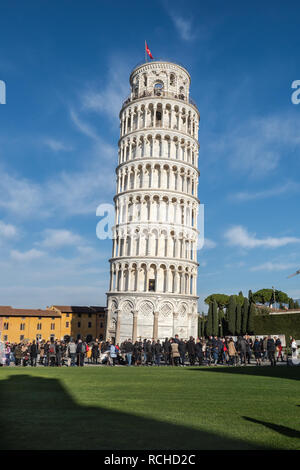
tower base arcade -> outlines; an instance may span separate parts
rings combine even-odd
[[[198,327],[197,301],[199,297],[178,295],[174,294],[170,299],[170,295],[145,293],[144,295],[140,293],[138,297],[133,293],[127,292],[123,294],[113,293],[107,293],[108,298],[106,336],[107,339],[114,339],[116,344],[121,344],[125,339],[131,338],[133,342],[145,339],[158,339],[163,340],[167,337],[174,337],[177,333],[180,339],[189,339],[190,336],[197,337]]]

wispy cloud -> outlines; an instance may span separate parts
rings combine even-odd
[[[71,232],[71,231],[64,229],[46,229],[43,233],[44,237],[43,241],[38,244],[43,247],[52,248],[59,248],[67,246],[77,246],[82,243],[82,237],[77,234]]]
[[[249,249],[261,247],[270,248],[276,248],[285,246],[289,244],[300,243],[300,238],[292,237],[275,237],[257,238],[255,233],[251,234],[244,227],[240,226],[234,226],[225,232],[224,236],[227,241],[228,245]]]
[[[289,193],[294,193],[300,191],[300,184],[291,181],[283,184],[270,189],[267,189],[259,191],[247,192],[248,191],[236,193],[229,196],[230,199],[239,202],[248,201],[252,200],[263,199],[274,197]]]
[[[34,182],[14,174],[10,174],[0,167],[0,192],[1,196],[0,201],[0,208],[4,209],[11,214],[17,214],[24,217],[28,216],[29,214],[39,210],[41,203],[42,189],[40,185]]]
[[[73,122],[77,128],[80,132],[93,140],[98,142],[100,140],[100,136],[99,136],[91,125],[81,119],[80,118],[77,112],[73,109],[71,109],[70,112],[70,116]]]
[[[115,185],[114,168],[117,162],[116,148],[108,143],[94,132],[93,128],[88,124],[74,111],[71,116],[78,131],[88,136],[92,141],[90,146],[84,151],[89,155],[89,159],[82,158],[82,168],[78,170],[71,169],[59,172],[55,176],[51,176],[42,183],[37,182],[32,179],[25,178],[0,166],[0,207],[11,217],[17,216],[21,219],[27,219],[31,217],[44,219],[59,214],[61,218],[75,215],[94,214],[100,202],[108,202],[109,191],[113,192]],[[105,191],[100,190],[105,186]]]
[[[70,151],[72,150],[72,146],[66,144],[58,140],[51,138],[47,138],[43,139],[43,144],[48,147],[55,152],[62,151]]]
[[[195,27],[194,26],[192,20],[182,16],[177,12],[173,11],[170,11],[169,14],[176,29],[181,38],[185,41],[193,41],[196,37]]]
[[[212,249],[216,247],[217,245],[217,243],[212,240],[208,238],[206,238],[205,237],[204,244],[203,248],[206,249]]]
[[[119,112],[123,101],[129,93],[128,79],[129,69],[124,60],[114,57],[109,66],[106,84],[100,86],[92,84],[87,85],[85,92],[80,96],[83,110],[96,112],[100,114],[103,113],[114,119],[118,119]]]
[[[40,258],[46,254],[43,251],[37,250],[33,248],[27,251],[22,252],[18,250],[11,250],[10,255],[13,260],[20,261],[31,261]]]
[[[2,238],[9,239],[14,238],[17,234],[17,229],[14,225],[10,224],[7,224],[0,220],[0,239]]]
[[[293,269],[298,266],[294,263],[282,263],[270,262],[266,262],[264,263],[256,266],[250,267],[250,271],[282,271]]]
[[[227,130],[223,132],[223,137],[219,135],[214,139],[211,136],[211,141],[208,145],[209,152],[228,162],[231,169],[247,174],[251,177],[266,177],[277,168],[282,157],[289,151],[300,150],[300,144],[299,120],[289,116],[273,115],[254,119],[244,120],[241,125],[231,121]]]

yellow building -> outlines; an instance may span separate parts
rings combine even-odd
[[[68,335],[74,338],[75,340],[80,337],[87,338],[97,338],[101,340],[104,338],[106,315],[106,311],[105,307],[95,306],[65,306],[54,305],[49,308],[61,315],[61,328],[62,336]]]
[[[104,307],[54,306],[48,307],[44,310],[36,309],[16,309],[9,306],[0,306],[0,340],[14,343],[18,343],[22,341],[30,341],[38,339],[48,340],[52,337],[58,339],[64,339],[65,336],[73,337],[75,340],[81,337],[89,341],[93,339],[104,339],[106,312]]]
[[[29,309],[17,309],[7,306],[0,306],[0,313],[1,321],[0,326],[1,340],[6,341],[19,343],[21,341],[31,341],[34,339],[49,339],[52,337],[57,338],[61,338],[61,317],[57,312],[49,310]]]

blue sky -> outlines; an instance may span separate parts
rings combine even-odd
[[[203,298],[214,292],[234,293],[274,286],[300,299],[300,278],[286,279],[289,274],[300,268],[300,228],[299,207],[300,185],[300,106],[291,103],[292,81],[300,79],[299,56],[300,44],[299,27],[300,7],[296,1],[282,2],[187,1],[117,2],[91,1],[3,1],[1,5],[0,28],[0,77],[7,85],[7,104],[0,107],[0,304],[18,307],[43,307],[53,304],[105,304],[105,293],[108,287],[111,240],[101,241],[96,238],[96,208],[101,202],[111,203],[115,190],[115,172],[119,131],[118,112],[129,91],[128,77],[132,68],[144,58],[144,42],[146,38],[154,57],[172,59],[185,65],[192,76],[191,95],[200,109],[200,167],[199,199],[205,206],[205,235],[210,243],[197,255],[200,265],[198,282],[199,310],[203,310]]]

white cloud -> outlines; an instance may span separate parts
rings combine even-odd
[[[38,184],[24,178],[9,174],[0,168],[0,192],[1,196],[0,201],[0,208],[4,209],[11,213],[17,214],[25,217],[29,214],[39,209],[41,205],[42,189]]]
[[[62,151],[71,151],[72,149],[72,147],[62,142],[52,138],[47,138],[43,140],[44,145],[48,146],[49,148],[55,152]]]
[[[32,261],[32,260],[40,258],[46,254],[42,251],[34,249],[30,249],[30,250],[23,252],[21,252],[17,250],[11,250],[10,254],[11,258],[17,261]]]
[[[170,16],[181,38],[185,41],[192,41],[195,39],[196,35],[195,29],[191,20],[178,14],[178,13],[174,11],[170,11]]]
[[[44,239],[39,245],[44,247],[53,248],[59,248],[65,246],[76,246],[82,243],[82,239],[79,235],[75,234],[68,230],[62,229],[46,229],[44,232]]]
[[[82,122],[75,112],[74,116],[79,130],[86,133],[93,140],[92,147],[86,150],[89,156],[88,160],[82,157],[82,168],[78,170],[63,171],[40,183],[9,172],[0,167],[0,209],[4,209],[10,217],[18,215],[18,219],[39,218],[45,219],[54,215],[64,218],[73,215],[79,215],[94,214],[98,205],[102,202],[111,202],[115,185],[115,174],[114,169],[117,163],[117,148],[109,144],[93,133],[87,124]],[[110,190],[112,194],[109,196]]]
[[[224,132],[223,136],[211,136],[210,141],[207,147],[212,155],[212,161],[215,154],[219,158],[226,159],[233,170],[245,173],[252,177],[266,177],[278,167],[281,158],[289,151],[293,151],[300,148],[300,143],[299,120],[291,117],[273,115],[260,118],[254,118],[246,120],[239,124],[233,121],[228,122],[228,131]]]
[[[274,188],[253,192],[242,192],[231,195],[230,199],[240,202],[244,201],[262,199],[273,197],[284,194],[288,193],[292,193],[296,192],[300,190],[300,185],[294,182],[287,182],[279,186],[275,186]]]
[[[13,238],[17,235],[17,229],[14,225],[10,224],[7,224],[0,220],[0,238],[4,238],[8,239]]]
[[[213,241],[213,240],[206,238],[205,237],[204,245],[204,249],[212,249],[216,247],[217,246],[216,242]]]
[[[261,239],[257,238],[255,233],[251,235],[243,226],[235,226],[230,229],[226,231],[224,235],[229,245],[236,246],[243,248],[250,249],[259,247],[272,248],[276,248],[288,245],[294,243],[300,243],[300,238],[292,237],[269,237]]]
[[[101,139],[91,125],[87,123],[80,119],[78,113],[74,111],[76,110],[71,109],[70,111],[70,115],[73,122],[76,126],[79,131],[90,138],[95,141],[99,141]]]
[[[81,96],[82,105],[84,110],[107,114],[111,118],[117,119],[121,108],[122,103],[130,92],[128,82],[129,69],[124,60],[119,58],[114,58],[109,66],[107,77],[107,84],[101,86],[89,85],[86,90]]]
[[[296,267],[295,263],[281,263],[271,262],[267,262],[260,265],[255,266],[251,268],[250,267],[250,271],[282,271],[292,269]]]

